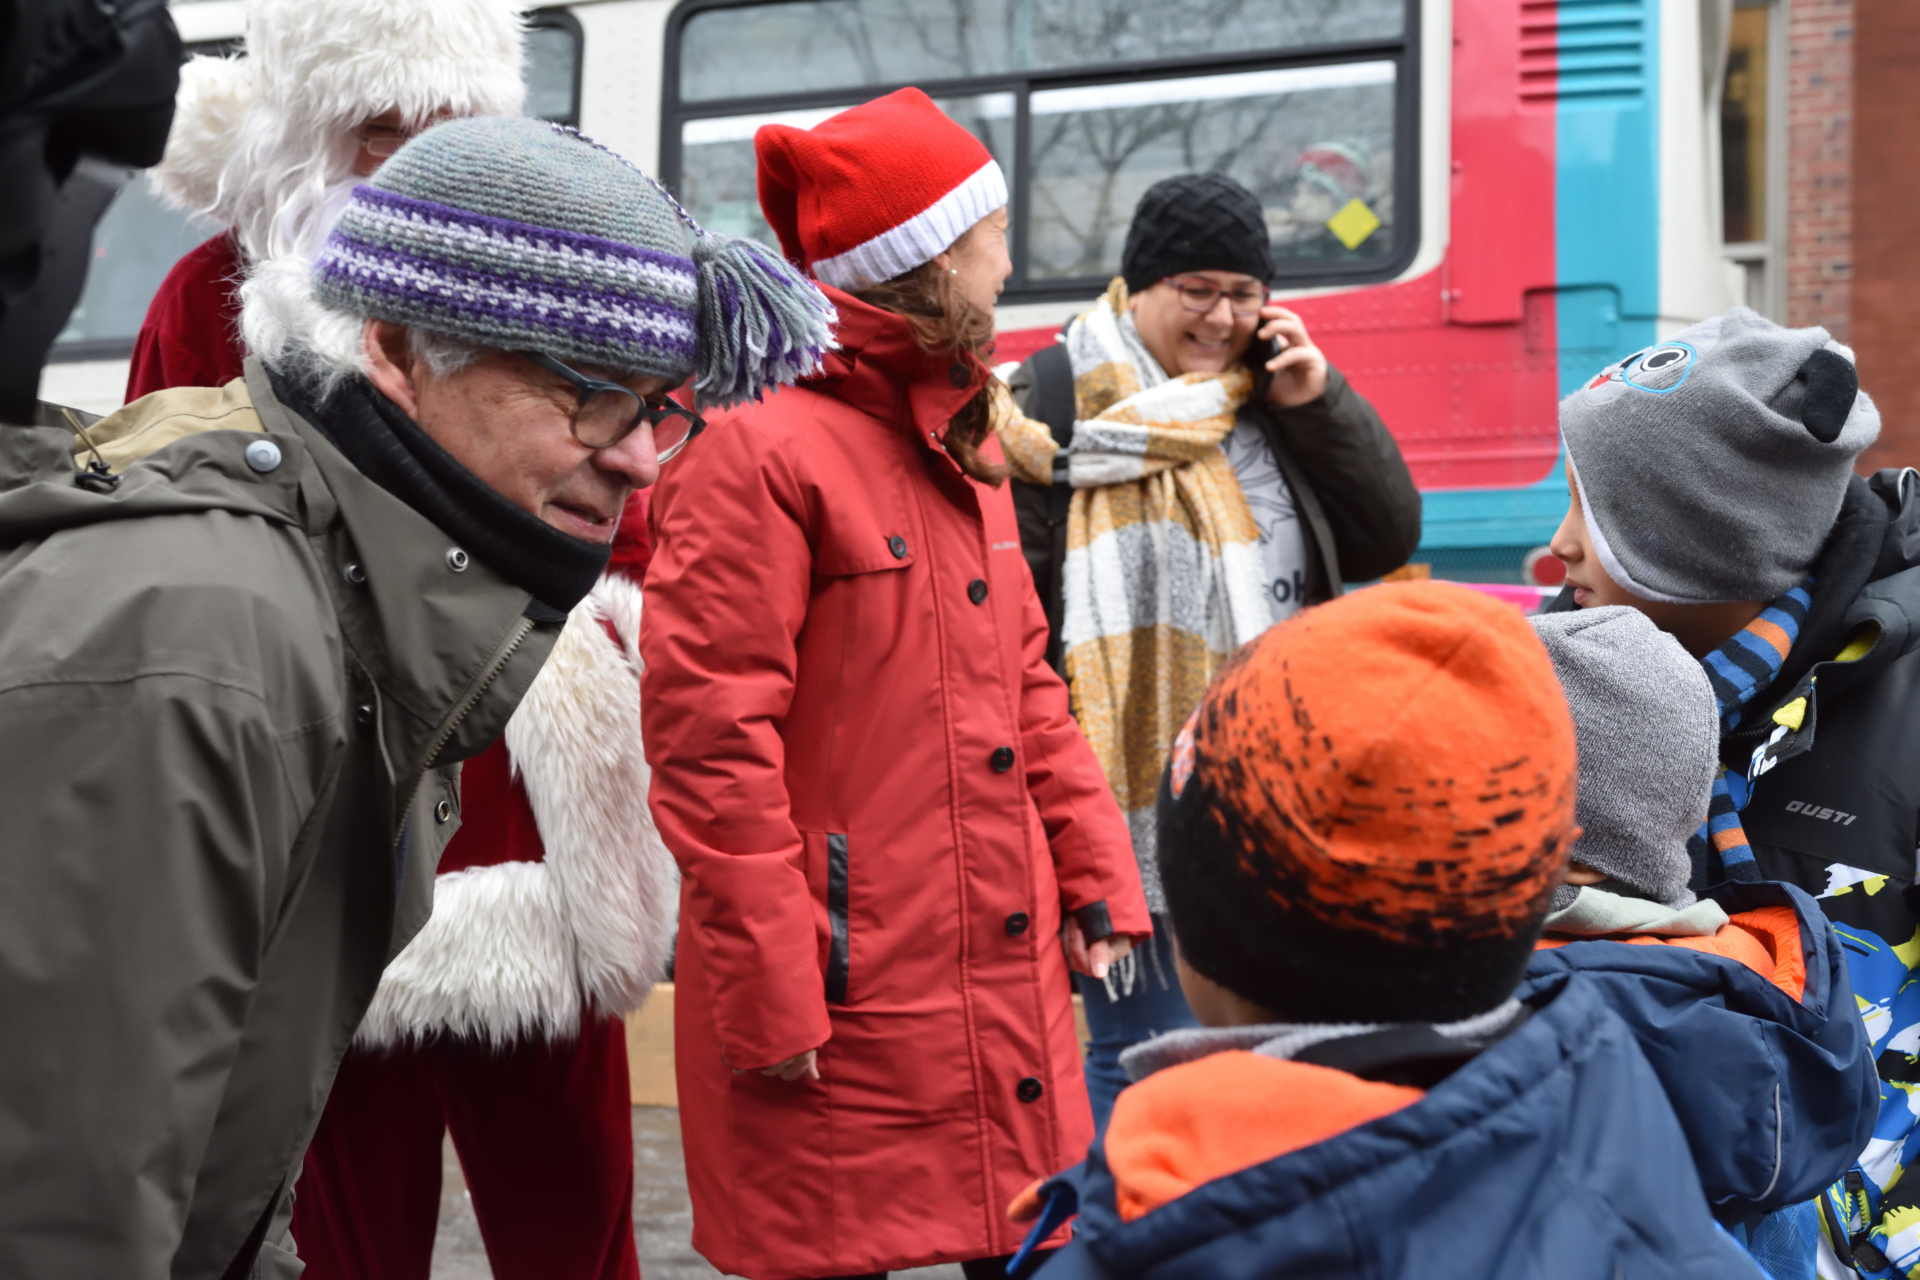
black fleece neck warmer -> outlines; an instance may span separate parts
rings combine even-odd
[[[611,554],[610,546],[571,538],[506,500],[467,470],[393,403],[359,377],[347,381],[322,400],[300,383],[268,370],[275,396],[317,428],[358,470],[444,531],[454,542],[553,611],[563,615],[587,595],[605,569]]]

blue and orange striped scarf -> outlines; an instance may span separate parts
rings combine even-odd
[[[1775,599],[1755,620],[1701,660],[1718,702],[1723,737],[1738,726],[1750,701],[1774,682],[1798,637],[1810,610],[1812,578]],[[1729,771],[1722,765],[1714,781],[1708,818],[1694,838],[1712,852],[1708,865],[1717,859],[1721,875],[1709,875],[1708,879],[1757,880],[1761,877],[1739,816],[1750,798],[1750,779]]]

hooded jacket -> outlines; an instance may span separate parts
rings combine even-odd
[[[1532,1017],[1429,1090],[1356,1107],[1365,1095],[1389,1088],[1327,1067],[1284,1061],[1263,1064],[1275,1104],[1264,1107],[1213,1088],[1221,1073],[1223,1055],[1168,1069],[1133,1086],[1162,1091],[1155,1145],[1157,1170],[1205,1163],[1193,1135],[1208,1135],[1210,1118],[1229,1107],[1246,1114],[1225,1136],[1238,1140],[1265,1115],[1301,1116],[1303,1143],[1272,1135],[1282,1154],[1200,1182],[1142,1214],[1119,1208],[1135,1191],[1118,1183],[1106,1157],[1123,1115],[1081,1168],[1057,1182],[1078,1188],[1075,1239],[1037,1272],[1043,1280],[1249,1280],[1267,1276],[1426,1280],[1615,1280],[1621,1276],[1762,1280],[1762,1274],[1708,1211],[1678,1123],[1631,1030],[1609,1011],[1597,988],[1560,976],[1531,990]],[[1324,1118],[1335,1111],[1372,1118],[1328,1125]]]
[[[1920,1156],[1920,1121],[1909,1100],[1920,1080],[1920,984],[1909,981],[1920,954],[1920,920],[1914,900],[1916,846],[1920,846],[1920,472],[1888,469],[1868,480],[1851,478],[1832,532],[1813,568],[1812,607],[1798,639],[1772,684],[1752,698],[1740,725],[1721,739],[1721,759],[1731,772],[1750,776],[1751,797],[1740,817],[1762,878],[1795,886],[1817,901],[1839,937],[1881,1082],[1879,1117],[1858,1163],[1822,1200],[1828,1240],[1837,1258],[1869,1277],[1920,1276],[1920,1180],[1901,1176]],[[1755,751],[1765,748],[1765,768],[1755,773]],[[1569,590],[1550,607],[1573,608]]]
[[[560,632],[522,590],[452,548],[440,529],[354,469],[314,426],[278,402],[259,364],[250,362],[245,382],[148,396],[87,430],[120,482],[76,483],[76,438],[69,428],[0,430],[0,847],[0,1019],[11,1049],[0,1056],[0,1275],[187,1279],[298,1274],[285,1233],[289,1185],[343,1055],[386,964],[426,923],[438,857],[458,823],[457,765],[499,734]]]
[[[1649,935],[1566,941],[1549,937],[1530,964],[1521,994],[1571,974],[1596,991],[1631,1030],[1669,1098],[1692,1153],[1708,1202],[1722,1222],[1752,1225],[1760,1216],[1813,1199],[1844,1174],[1870,1137],[1878,1109],[1878,1087],[1866,1029],[1857,1012],[1841,938],[1810,897],[1791,885],[1764,883],[1726,883],[1702,895],[1720,905],[1731,918],[1712,938],[1665,938]]]
[[[1064,915],[1075,912],[1089,937],[1151,933],[1125,824],[1045,655],[1046,624],[1021,555],[1010,495],[967,477],[937,441],[951,417],[991,376],[980,363],[923,351],[905,320],[827,287],[841,323],[820,375],[718,416],[651,490],[655,554],[645,582],[643,712],[655,819],[683,874],[675,999],[677,1072],[697,1249],[721,1270],[765,1280],[866,1273],[1012,1252],[1020,1236],[1000,1211],[1023,1185],[1080,1157],[1093,1134],[1059,935]],[[819,1046],[821,1080],[779,1081],[758,1071]]]

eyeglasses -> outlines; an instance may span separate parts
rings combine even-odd
[[[370,155],[384,159],[392,156],[421,131],[365,122],[354,130],[354,135],[363,149]]]
[[[1248,284],[1225,290],[1204,278],[1190,277],[1170,277],[1165,281],[1177,292],[1184,307],[1191,312],[1202,314],[1212,311],[1223,295],[1227,297],[1233,314],[1242,317],[1257,315],[1268,300],[1271,294],[1265,285]]]
[[[648,405],[637,393],[619,383],[588,377],[549,355],[533,351],[520,351],[523,356],[574,385],[579,397],[570,419],[573,437],[584,446],[596,450],[609,448],[625,439],[643,420],[650,425],[657,459],[662,464],[677,455],[707,425],[701,416],[671,400],[660,406]]]

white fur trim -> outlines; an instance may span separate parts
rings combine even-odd
[[[362,1046],[382,1047],[436,1033],[481,1037],[500,1044],[533,1034],[554,1040],[575,1034],[584,1001],[610,1015],[638,1008],[665,967],[677,906],[677,873],[647,810],[648,772],[640,735],[637,641],[641,602],[639,584],[609,574],[570,616],[555,649],[506,727],[506,742],[545,846],[545,861],[507,863],[440,875],[430,921],[389,966],[355,1041]],[[605,633],[603,617],[619,632],[618,645]]]
[[[813,262],[812,271],[819,280],[844,290],[857,290],[897,277],[929,261],[948,248],[978,221],[1008,204],[1008,190],[1003,173],[995,161],[991,160],[928,208],[899,225],[843,253]]]
[[[256,263],[240,287],[241,310],[240,327],[244,346],[274,368],[308,376],[325,392],[342,377],[365,373],[364,318],[323,306],[312,292],[312,258],[295,253]]]
[[[195,58],[184,70],[167,151],[153,178],[155,187],[174,203],[238,230],[242,250],[251,262],[296,251],[311,256],[326,233],[332,188],[348,181],[357,143],[349,131],[367,117],[395,109],[414,123],[443,111],[456,115],[516,114],[524,103],[522,21],[507,0],[251,0],[247,9],[246,54],[234,59]]]
[[[161,163],[147,173],[150,183],[165,202],[184,211],[204,212],[230,224],[231,217],[222,217],[221,182],[246,116],[260,106],[259,84],[247,59],[198,56],[189,60],[181,69],[174,117]]]
[[[581,994],[572,974],[571,941],[552,870],[546,863],[512,862],[437,877],[433,914],[425,926],[388,966],[353,1042],[359,1047],[385,1048],[440,1032],[506,1044],[527,1035],[558,1040],[578,1033]]]
[[[576,969],[585,992],[606,1013],[624,1013],[639,1006],[664,969],[677,909],[678,889],[676,865],[656,830],[647,802],[650,779],[640,729],[638,638],[641,608],[640,584],[610,574],[587,599],[592,619],[571,618],[568,630],[591,636],[595,643],[557,647],[543,672],[554,678],[536,682],[506,730],[507,744],[522,778],[573,928]],[[615,653],[600,620],[604,616],[621,636],[621,650]]]

